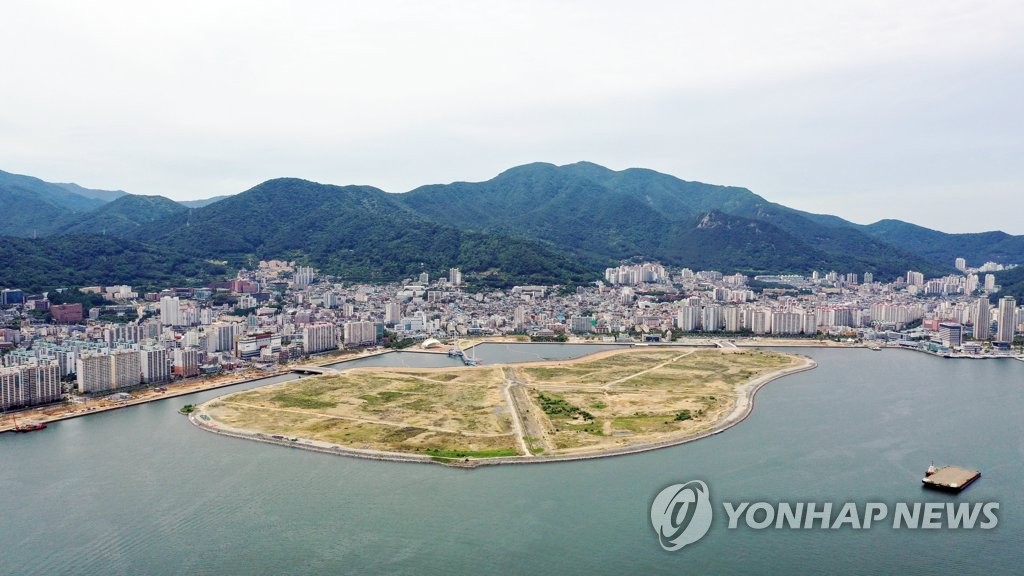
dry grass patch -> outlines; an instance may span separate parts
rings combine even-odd
[[[597,357],[519,366],[433,369],[365,368],[268,386],[224,397],[205,406],[211,418],[231,427],[329,442],[350,447],[425,454],[440,458],[489,457],[516,454],[520,445],[504,395],[506,370],[526,386],[512,388],[524,427],[523,434],[532,453],[586,452],[681,437],[710,429],[735,406],[738,384],[797,363],[793,356],[754,350],[730,351],[675,348],[647,348],[600,353]]]

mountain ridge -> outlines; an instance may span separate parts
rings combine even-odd
[[[225,258],[238,265],[252,265],[257,259],[283,257],[308,261],[329,273],[371,281],[396,279],[426,270],[435,276],[453,266],[463,266],[495,281],[507,277],[540,283],[580,282],[593,275],[585,267],[533,241],[482,234],[430,222],[397,203],[392,195],[370,186],[334,186],[292,178],[277,178],[210,205],[190,211],[187,226],[156,225],[158,234],[136,236],[203,258]]]
[[[424,185],[404,193],[389,193],[371,186],[338,186],[294,178],[276,178],[200,207],[187,207],[166,198],[125,194],[90,211],[45,217],[38,225],[52,224],[44,233],[66,235],[100,232],[200,260],[228,260],[232,266],[249,266],[262,257],[296,259],[353,280],[379,281],[408,277],[426,269],[434,276],[455,265],[484,285],[511,283],[575,283],[597,279],[602,269],[624,261],[657,260],[669,265],[747,273],[872,272],[878,280],[893,279],[912,269],[934,276],[952,272],[952,260],[935,248],[936,241],[978,251],[989,241],[1005,243],[1007,256],[1022,238],[993,232],[963,238],[897,221],[858,226],[837,216],[808,213],[773,203],[745,188],[688,181],[641,167],[616,171],[587,161],[563,165],[539,162],[509,168],[487,181]],[[924,242],[904,242],[906,231],[929,235]],[[51,205],[34,196],[22,200]],[[7,191],[0,185],[0,206]]]
[[[226,198],[230,197],[230,195],[219,195],[208,198],[193,200],[179,200],[174,202],[190,208],[199,208],[219,201]]]
[[[1024,264],[1024,236],[1014,236],[1001,231],[951,234],[895,219],[883,219],[871,224],[858,226],[867,233],[886,242],[907,246],[911,250],[936,263],[952,263],[957,257],[965,257],[970,265],[977,266],[989,261],[1014,264]]]
[[[804,272],[823,267],[846,272],[871,272],[878,277],[896,277],[910,268],[937,275],[952,266],[936,264],[871,237],[851,226],[829,225],[805,217],[800,212],[769,201],[744,188],[685,181],[669,175],[638,168],[615,171],[587,162],[558,166],[542,162],[510,168],[487,182],[424,186],[396,196],[409,207],[442,224],[457,225],[460,221],[471,222],[474,229],[538,238],[563,245],[581,254],[597,252],[615,260],[637,255],[675,265],[688,265],[694,251],[668,251],[659,246],[683,247],[691,224],[698,215],[715,211],[764,223],[760,230],[766,242],[777,236],[779,243],[808,256],[802,263],[777,254],[778,258],[786,258],[785,272]],[[780,271],[764,252],[759,259],[742,258],[745,272]],[[735,257],[702,260],[726,269],[736,266]],[[644,230],[667,237],[664,242],[644,241]],[[593,227],[579,224],[577,216],[590,217]],[[577,196],[584,192],[589,197],[582,203]],[[594,239],[593,229],[607,235]],[[498,207],[502,202],[507,209],[504,214]],[[839,217],[825,217],[843,222]]]
[[[151,230],[151,224],[160,220],[187,212],[188,208],[170,199],[160,196],[149,196],[125,194],[93,210],[81,215],[69,215],[54,223],[54,235],[99,234],[117,237],[126,237],[134,234],[139,230]]]
[[[54,223],[62,218],[76,214],[86,213],[103,205],[105,200],[85,196],[76,192],[67,185],[50,183],[34,177],[0,171],[0,221],[0,235],[27,237],[51,234]],[[89,189],[77,187],[84,191]]]
[[[0,267],[0,286],[17,287],[33,291],[42,291],[55,288],[129,283],[135,285],[154,286],[185,285],[204,281],[228,273],[224,266],[205,260],[195,259],[166,248],[103,235],[82,235],[52,236],[35,239],[7,237],[0,237],[0,261],[6,264]]]

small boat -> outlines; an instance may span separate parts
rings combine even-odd
[[[30,422],[26,424],[22,425],[18,425],[16,419],[14,419],[14,431],[20,433],[24,433],[34,431],[43,430],[48,426],[44,423]]]

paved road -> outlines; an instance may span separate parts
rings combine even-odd
[[[650,372],[661,368],[670,363],[676,362],[678,360],[694,353],[694,349],[678,356],[674,357],[667,361],[652,367],[630,375],[616,380],[611,381],[602,386],[602,388],[607,389],[616,384],[624,382]]]
[[[529,456],[531,453],[525,440],[523,427],[517,404],[512,397],[511,388],[521,384],[516,378],[514,370],[510,368],[503,368],[502,372],[505,379],[505,383],[502,392],[511,414],[516,437],[523,454]]]

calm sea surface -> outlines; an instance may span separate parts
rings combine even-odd
[[[421,464],[379,462],[332,456],[218,436],[197,429],[175,411],[183,404],[201,402],[244,386],[196,394],[58,423],[39,433],[0,435],[0,574],[464,574],[493,573],[555,575],[581,574],[1020,574],[1024,563],[1024,363],[1011,360],[989,361],[945,360],[907,351],[800,349],[819,362],[819,368],[772,382],[759,393],[753,415],[744,423],[710,439],[649,453],[582,462],[460,470]],[[890,520],[867,530],[777,530],[729,529],[721,502],[757,502],[774,502],[978,502],[999,501],[999,525],[993,530],[893,530]],[[710,487],[716,519],[703,540],[676,553],[662,551],[649,520],[650,501],[666,485],[700,479]],[[931,460],[981,469],[984,477],[957,497],[921,490],[920,477]],[[476,354],[485,362],[567,357],[593,350],[578,346],[484,345]],[[359,365],[453,365],[447,357],[400,352],[361,361]]]

